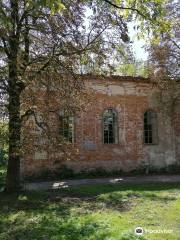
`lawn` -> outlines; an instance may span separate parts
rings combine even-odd
[[[19,195],[11,195],[0,194],[0,240],[133,240],[137,239],[158,240],[167,240],[180,239],[180,186],[176,184],[163,185],[158,184],[154,185],[150,184],[146,185],[142,184],[131,184],[115,185],[105,184],[103,185],[94,185],[69,188],[54,191],[32,192],[24,192]],[[134,234],[134,229],[138,226],[148,230],[169,230],[171,233],[145,233],[143,236],[139,237]]]

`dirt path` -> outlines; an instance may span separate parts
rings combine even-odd
[[[27,190],[41,190],[58,189],[73,186],[87,185],[98,184],[117,184],[136,183],[180,183],[180,175],[158,175],[154,176],[138,176],[124,177],[104,178],[88,179],[68,180],[53,181],[47,182],[42,182],[28,183],[24,184],[24,189]]]

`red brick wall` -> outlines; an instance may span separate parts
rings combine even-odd
[[[21,169],[23,175],[37,174],[46,169],[54,171],[63,164],[65,164],[77,172],[83,170],[92,170],[100,167],[105,169],[106,171],[117,170],[129,171],[139,167],[143,164],[148,164],[157,167],[162,167],[174,163],[176,159],[175,156],[179,158],[179,152],[177,153],[178,145],[177,138],[175,143],[173,132],[173,128],[171,125],[171,115],[169,119],[165,125],[162,119],[161,108],[158,99],[158,90],[151,84],[141,79],[121,79],[111,78],[104,79],[96,78],[86,82],[86,87],[94,90],[94,99],[85,112],[79,113],[75,116],[75,133],[74,144],[67,147],[68,153],[73,152],[68,156],[64,157],[60,148],[56,148],[56,151],[50,149],[48,145],[41,151],[35,150],[30,153],[26,154],[22,160]],[[118,115],[118,144],[103,144],[102,127],[102,117],[103,111],[108,108],[114,108]],[[143,114],[148,109],[154,109],[158,114],[158,130],[159,140],[157,145],[145,145],[143,142]],[[58,133],[58,119],[54,116],[51,117],[52,128]],[[179,124],[176,120],[176,131],[179,131]]]

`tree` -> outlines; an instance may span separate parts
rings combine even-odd
[[[158,37],[159,37],[158,41],[154,41],[154,39],[152,39],[150,50],[150,59],[153,66],[153,72],[156,78],[167,80],[174,80],[179,81],[180,73],[179,68],[180,66],[179,61],[180,55],[179,36],[180,32],[179,29],[178,22],[180,18],[179,10],[179,6],[178,2],[174,1],[168,1],[168,2],[165,6],[166,10],[165,21],[168,20],[170,24],[170,31],[165,32],[161,32]]]
[[[179,36],[179,28],[178,23],[180,15],[179,14],[179,3],[175,1],[168,1],[164,7],[166,11],[164,18],[164,22],[168,20],[170,26],[168,31],[160,31],[157,39],[157,34],[153,35],[151,39],[151,44],[149,49],[150,61],[150,66],[151,78],[156,82],[158,86],[161,91],[161,101],[164,114],[165,120],[166,121],[168,115],[172,116],[171,115],[175,108],[175,106],[180,96],[179,81],[180,83],[179,59],[180,55]]]
[[[34,109],[31,107],[21,114],[21,97],[23,92],[33,84],[34,80],[38,81],[40,75],[54,72],[54,76],[67,76],[71,75],[74,88],[78,91],[80,88],[75,74],[79,73],[80,65],[86,65],[87,59],[98,59],[99,62],[98,67],[103,66],[114,47],[118,53],[116,46],[129,41],[126,22],[132,19],[131,13],[125,20],[119,10],[134,12],[135,16],[140,16],[145,21],[146,20],[154,23],[161,10],[162,1],[127,1],[128,6],[124,6],[123,1],[115,1],[121,4],[120,8],[116,6],[109,1],[62,1],[56,1],[0,0],[0,19],[1,23],[0,32],[1,76],[0,83],[1,102],[7,104],[7,109],[9,121],[9,155],[6,185],[6,191],[10,192],[18,190],[20,186],[20,169],[22,119],[34,113]],[[85,17],[85,13],[89,8],[93,13],[86,22]]]

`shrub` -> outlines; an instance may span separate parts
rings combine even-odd
[[[7,150],[3,149],[0,149],[0,165],[4,166],[7,165],[8,155],[8,154]]]
[[[4,165],[3,166],[7,164],[8,154],[8,126],[7,122],[0,122],[0,165]]]

